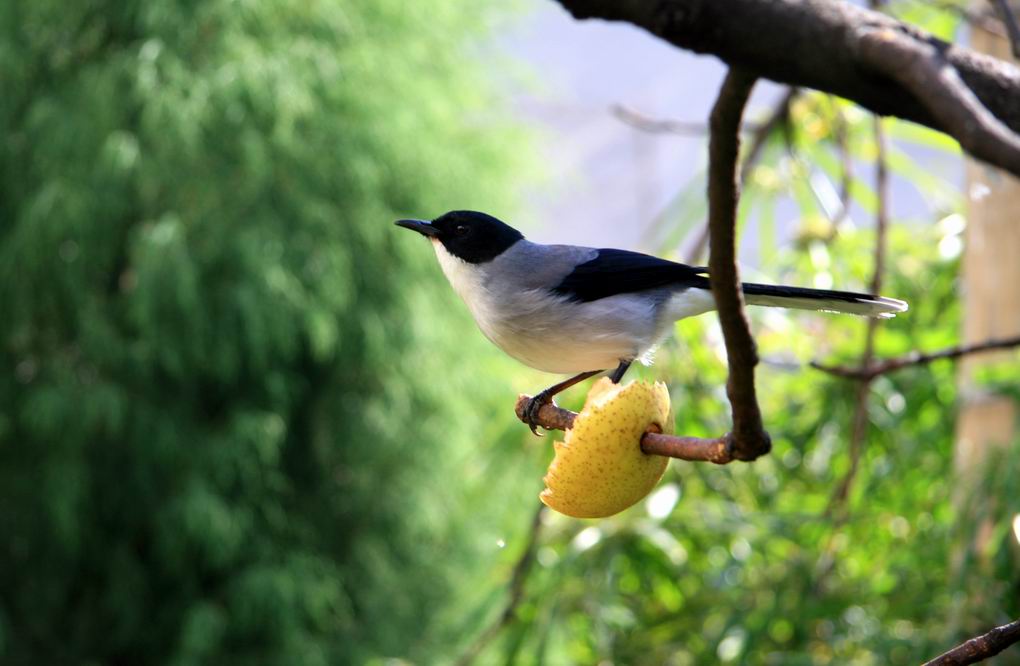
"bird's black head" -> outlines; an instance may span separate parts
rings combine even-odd
[[[416,231],[441,243],[450,254],[470,263],[482,263],[494,259],[524,237],[521,233],[494,217],[481,212],[469,211],[451,211],[429,222],[418,220],[398,220],[396,224]]]

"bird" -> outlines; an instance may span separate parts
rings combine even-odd
[[[629,250],[538,243],[527,240],[521,232],[489,214],[468,210],[453,210],[431,220],[401,219],[394,224],[419,233],[431,242],[443,272],[456,293],[463,299],[483,335],[508,355],[537,370],[572,376],[543,390],[526,402],[522,418],[537,435],[538,411],[558,393],[586,379],[611,370],[610,380],[618,384],[633,362],[648,359],[652,350],[671,332],[675,321],[715,310],[708,268],[688,265]],[[886,319],[909,309],[905,301],[866,293],[750,283],[741,284],[746,304],[852,314]]]

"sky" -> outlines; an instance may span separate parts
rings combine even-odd
[[[544,168],[544,184],[527,193],[521,220],[514,220],[533,240],[650,250],[649,226],[706,161],[705,137],[650,134],[629,126],[614,116],[610,109],[619,103],[650,117],[705,123],[726,67],[713,57],[699,56],[676,48],[631,25],[594,20],[576,21],[554,1],[530,0],[522,17],[502,36],[500,46],[508,58],[522,63],[525,75],[512,83],[513,114],[522,122],[538,131],[537,160]],[[894,216],[929,220],[933,214],[932,206],[907,183],[894,178],[892,204]],[[752,119],[766,115],[785,90],[765,80],[756,86],[746,116]],[[915,155],[955,186],[963,179],[959,159],[934,160],[914,150]],[[795,228],[796,209],[792,204],[779,209],[780,242],[788,242]],[[859,209],[850,211],[856,223],[869,224]],[[857,170],[862,178],[871,178],[870,165]]]

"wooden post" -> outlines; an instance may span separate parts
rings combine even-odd
[[[963,341],[967,344],[1020,333],[1020,180],[999,170],[968,159],[966,167],[966,189],[968,214],[962,270],[963,302]],[[958,381],[962,402],[957,429],[955,467],[963,475],[983,461],[991,447],[1008,445],[1016,436],[1018,405],[1009,397],[982,394],[974,382],[975,373],[981,367],[1001,360],[1012,352],[998,352],[965,357],[959,366]],[[975,49],[1006,60],[1012,60],[1008,39],[975,25],[972,31],[972,42]]]

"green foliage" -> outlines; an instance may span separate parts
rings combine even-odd
[[[508,369],[488,354],[441,282],[427,243],[391,226],[397,216],[436,214],[452,207],[509,206],[501,178],[513,167],[512,133],[498,116],[469,51],[492,14],[468,1],[408,3],[391,0],[280,2],[64,2],[17,0],[0,5],[0,379],[0,659],[6,663],[349,663],[392,654],[421,659],[457,647],[465,610],[500,536],[509,538],[527,522],[510,510],[530,488],[514,481],[530,460],[496,453],[520,433],[499,418],[476,437],[489,413],[506,405]]]
[[[847,504],[846,522],[826,510],[849,465],[848,442],[856,385],[805,367],[810,358],[853,361],[862,346],[865,323],[847,317],[766,311],[756,322],[763,359],[758,388],[775,449],[753,465],[714,466],[674,461],[662,484],[645,503],[617,517],[594,523],[552,518],[518,623],[508,633],[494,664],[511,655],[510,663],[591,663],[603,660],[627,664],[776,663],[914,663],[937,654],[955,639],[1015,614],[1017,549],[1009,525],[1019,509],[1015,465],[992,464],[995,480],[981,490],[1001,500],[992,507],[977,501],[966,520],[954,509],[952,451],[956,393],[951,362],[904,370],[876,381],[869,399],[867,441]],[[890,357],[917,347],[932,350],[955,341],[959,318],[954,291],[957,260],[938,255],[939,229],[894,229],[886,291],[911,301],[910,314],[882,323],[877,353]],[[647,375],[670,383],[678,433],[708,436],[726,431],[729,417],[724,394],[725,370],[717,325],[708,317],[680,322],[678,342],[669,343]],[[812,275],[831,272],[853,288],[865,282],[870,265],[871,232],[848,232],[810,253],[779,254],[789,273],[779,272],[782,280],[809,283]],[[976,527],[986,519],[997,529],[981,553],[972,552]],[[829,258],[824,271],[815,264],[822,252]],[[969,559],[954,569],[964,552]]]
[[[426,242],[391,227],[393,218],[461,207],[506,208],[518,137],[502,120],[471,56],[490,12],[466,0],[420,3],[387,0],[79,2],[13,0],[0,5],[0,586],[0,663],[322,664],[450,661],[504,609],[509,571],[521,550],[551,440],[535,440],[508,414],[514,365],[486,346],[440,277]],[[649,500],[613,519],[586,523],[548,514],[518,612],[481,656],[481,663],[914,663],[1017,613],[1020,468],[1008,451],[988,461],[969,484],[957,483],[952,461],[956,392],[951,362],[902,370],[874,382],[868,397],[866,446],[845,503],[832,496],[852,465],[849,441],[856,386],[805,367],[811,358],[855,363],[864,344],[865,324],[852,318],[766,311],[754,322],[763,356],[758,389],[775,450],[752,466],[675,463]],[[826,192],[839,192],[846,157],[857,167],[876,158],[871,117],[842,101],[806,94],[792,107],[790,133],[771,138],[745,192],[740,219],[772,281],[861,290],[870,279],[873,234],[858,222],[876,212],[879,194],[859,172],[849,184],[851,216],[830,209]],[[883,292],[912,302],[909,314],[880,324],[876,345],[880,357],[955,344],[960,326],[955,283],[962,225],[959,196],[900,149],[907,142],[939,155],[956,149],[932,131],[888,121],[891,168],[933,203],[932,218],[910,227],[895,219]],[[723,347],[712,317],[684,321],[644,375],[670,384],[679,433],[717,436],[728,427]],[[672,248],[704,218],[703,175],[679,193],[654,236]],[[907,0],[887,6],[950,37],[957,21]],[[983,373],[986,389],[1016,396],[1016,359]],[[792,216],[799,230],[794,248],[776,247],[777,225]],[[563,398],[576,407],[583,388]]]
[[[852,465],[851,436],[858,384],[808,368],[811,359],[855,366],[864,346],[866,323],[852,317],[751,309],[763,362],[758,374],[759,398],[775,448],[753,464],[721,467],[674,461],[661,485],[643,504],[608,520],[583,522],[550,515],[518,617],[482,663],[757,664],[909,664],[927,660],[960,641],[1017,617],[1020,555],[1014,524],[1020,514],[1019,469],[1008,449],[994,456],[965,484],[953,457],[957,395],[954,364],[944,361],[903,370],[876,379],[867,395],[866,431],[857,472],[845,501],[835,496]],[[744,232],[754,237],[769,281],[864,290],[872,277],[875,236],[869,221],[879,206],[877,193],[860,173],[876,156],[872,118],[847,104],[812,93],[800,98],[792,109],[791,136],[771,139],[741,201]],[[885,120],[885,129],[897,141],[889,150],[891,171],[932,201],[932,219],[918,222],[896,219],[890,231],[883,293],[910,301],[910,312],[879,324],[875,354],[881,358],[956,345],[961,327],[956,278],[963,225],[958,192],[925,171],[902,151],[905,142],[943,150],[934,134]],[[667,341],[645,376],[667,382],[672,391],[677,433],[715,437],[729,428],[724,347],[715,319],[708,316],[679,323],[675,340]],[[836,126],[843,122],[848,156],[856,166],[848,217],[822,206],[824,188],[838,192],[843,169]],[[1020,362],[1016,356],[982,375],[986,389],[1014,395]],[[665,217],[659,235],[671,246],[697,222],[684,203]],[[776,213],[795,201],[796,238],[793,248],[774,247]],[[676,200],[682,203],[698,189],[692,184]],[[1018,663],[1016,654],[1006,654],[1003,663]]]

